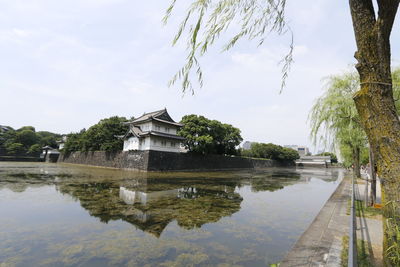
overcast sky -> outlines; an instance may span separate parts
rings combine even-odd
[[[205,77],[204,87],[196,91],[195,95],[187,94],[183,96],[179,86],[168,88],[167,82],[185,61],[185,41],[172,48],[171,42],[185,10],[178,8],[169,24],[165,26],[161,21],[169,2],[157,0],[138,1],[126,0],[0,0],[0,88],[1,92],[0,113],[0,124],[17,128],[27,125],[35,126],[37,130],[45,130],[60,133],[70,133],[91,126],[101,119],[115,115],[130,117],[166,107],[173,118],[178,121],[184,114],[199,114],[231,124],[241,129],[244,140],[285,144],[311,145],[307,120],[308,113],[315,99],[322,94],[323,78],[349,69],[354,60],[355,44],[347,1],[317,0],[288,1],[287,15],[295,38],[294,62],[284,91],[279,95],[281,78],[279,62],[288,48],[288,37],[278,38],[272,36],[259,48],[256,42],[241,41],[231,52],[221,53],[222,42],[201,59]],[[398,65],[400,58],[399,19],[392,35],[392,54],[394,65]]]

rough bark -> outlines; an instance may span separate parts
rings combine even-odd
[[[400,203],[400,122],[397,114],[393,97],[391,70],[391,61],[390,36],[393,24],[399,5],[399,0],[378,0],[378,14],[376,17],[372,0],[349,0],[357,48],[355,56],[358,62],[356,67],[360,76],[361,90],[355,94],[354,99],[362,124],[365,130],[372,148],[375,153],[375,159],[377,166],[377,172],[379,177],[383,179],[383,188],[385,199],[385,215],[390,211],[387,203]]]
[[[353,164],[354,168],[353,171],[356,178],[361,178],[360,167],[360,148],[358,147],[354,147],[352,148],[353,152]]]
[[[369,154],[370,170],[368,170],[370,173],[371,184],[370,201],[371,199],[370,205],[372,206],[375,204],[376,200],[376,182],[375,163],[374,154],[372,150],[373,149],[370,149]]]

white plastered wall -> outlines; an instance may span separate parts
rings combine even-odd
[[[125,140],[124,139],[124,144],[123,151],[135,150],[139,150],[139,139],[137,137],[133,136],[129,138]]]
[[[149,143],[146,142],[146,150],[152,150],[168,152],[174,152],[178,153],[181,152],[180,149],[180,142],[176,140],[163,138],[157,137],[151,136],[153,137],[147,137],[149,141]]]

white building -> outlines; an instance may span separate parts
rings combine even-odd
[[[67,140],[67,136],[65,135],[63,135],[61,139],[61,140],[56,141],[57,145],[58,143],[58,148],[59,150],[63,149]]]
[[[316,166],[321,167],[319,166],[327,167],[331,165],[331,157],[329,156],[301,156],[301,158],[297,160],[296,161],[296,165],[299,166]]]
[[[181,144],[186,139],[177,135],[178,129],[183,126],[183,125],[174,121],[169,115],[166,109],[143,114],[142,116],[129,122],[129,129],[123,138],[124,138],[124,144],[123,151],[136,150],[153,150],[169,152],[183,152]]]
[[[293,149],[297,151],[298,152],[300,157],[305,156],[307,156],[309,154],[309,150],[308,147],[295,145],[286,145],[283,147]]]
[[[256,142],[245,141],[242,146],[243,150],[250,150],[251,149],[251,145]]]

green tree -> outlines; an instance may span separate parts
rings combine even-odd
[[[357,74],[353,73],[344,73],[346,74],[329,77],[326,84],[325,92],[316,102],[312,108],[309,116],[311,127],[311,135],[315,143],[321,141],[332,148],[344,149],[348,146],[352,154],[352,159],[356,176],[361,178],[360,169],[360,156],[361,150],[367,146],[367,138],[362,128],[356,108],[352,98],[354,94],[358,89],[359,85]]]
[[[336,154],[335,154],[331,152],[325,152],[317,154],[317,156],[330,156],[332,164],[333,163],[337,163],[338,161]]]
[[[26,130],[34,132],[36,132],[35,127],[31,126],[24,126],[20,128],[16,131],[20,132]]]
[[[243,150],[242,152],[242,156],[244,156],[256,158],[262,158],[275,160],[282,161],[293,161],[299,158],[301,158],[300,157],[297,151],[295,150],[270,143],[267,144],[263,143],[252,143],[251,148],[248,150]]]
[[[81,151],[83,146],[81,143],[82,137],[86,130],[84,129],[83,128],[80,132],[76,133],[71,133],[67,135],[67,140],[64,146],[64,148],[63,150],[67,153],[73,152],[76,151]]]
[[[123,145],[123,140],[116,136],[124,135],[128,130],[128,126],[122,122],[127,122],[127,118],[123,117],[114,116],[112,117],[100,120],[99,123],[92,126],[84,133],[82,137],[83,141],[83,151],[117,151],[122,149]]]
[[[353,152],[350,147],[344,145],[340,147],[340,154],[342,158],[342,162],[343,166],[347,168],[352,166],[353,164]],[[367,165],[369,162],[369,148],[367,147],[363,147],[360,152],[360,164],[365,165]]]
[[[15,131],[13,128],[6,126],[2,126],[0,129],[0,155],[4,155],[8,153],[7,152],[6,145],[9,143],[14,143],[15,139],[16,132]]]
[[[291,161],[293,161],[300,158],[299,154],[296,150],[289,148],[282,147],[280,155],[280,160]]]
[[[400,202],[400,123],[393,95],[393,81],[391,71],[391,54],[390,37],[400,1],[396,0],[375,1],[371,0],[349,0],[350,10],[357,49],[355,56],[358,62],[356,68],[359,74],[361,87],[356,93],[354,98],[359,116],[360,124],[365,131],[376,159],[379,177],[385,177],[383,188],[385,195],[385,201],[396,203]],[[182,90],[193,89],[190,79],[191,72],[194,68],[202,86],[202,74],[198,59],[224,32],[233,24],[238,31],[225,46],[226,50],[233,46],[240,38],[258,39],[262,44],[266,34],[272,31],[281,34],[287,29],[285,15],[286,0],[267,1],[261,0],[239,0],[235,1],[217,0],[193,0],[188,2],[189,8],[174,39],[174,45],[188,29],[188,54],[186,63],[170,82],[174,83],[177,79],[182,79]],[[287,73],[287,67],[292,60],[290,52],[286,57],[283,71],[285,79]],[[172,0],[164,21],[171,15],[177,0]],[[385,205],[385,211],[389,214],[393,210]]]
[[[42,147],[47,146],[49,146],[55,148],[59,145],[57,145],[57,140],[61,139],[62,135],[46,131],[40,131],[36,133],[38,137],[39,141],[38,141],[39,143]]]
[[[189,151],[201,154],[220,154],[233,155],[237,154],[236,148],[242,140],[239,129],[229,124],[224,124],[216,120],[210,120],[202,116],[192,114],[184,116],[181,121],[184,125],[179,131],[179,135],[186,138],[184,145]]]
[[[29,154],[33,156],[36,156],[40,154],[42,150],[42,146],[38,144],[35,144],[33,145],[29,148],[28,153]]]
[[[17,142],[23,144],[26,149],[29,149],[29,147],[37,143],[38,142],[38,138],[35,132],[31,129],[27,129],[27,127],[23,127],[23,128],[17,130],[16,136],[15,138]]]
[[[6,150],[8,154],[13,155],[20,155],[25,153],[26,151],[26,150],[23,144],[19,143],[8,143],[6,146]]]
[[[367,137],[360,121],[353,98],[355,92],[359,91],[359,78],[357,73],[348,72],[341,75],[330,76],[327,81],[324,95],[318,98],[311,111],[309,116],[311,124],[311,135],[315,142],[321,141],[331,148],[337,147],[344,159],[345,166],[350,166],[354,164],[357,176],[360,176],[359,168],[360,164],[366,164],[369,158],[368,154]],[[395,81],[400,79],[400,69],[395,69],[392,75]],[[400,85],[399,83],[394,86],[394,94],[400,96]],[[398,111],[400,111],[400,105],[397,105]]]
[[[56,148],[56,140],[61,137],[61,135],[49,132],[35,132],[35,128],[32,126],[26,126],[22,127],[17,130],[7,126],[3,126],[0,131],[0,154],[8,154],[15,155],[15,151],[19,150],[17,154],[21,155],[25,153],[32,155],[36,155],[41,149],[41,147],[48,145]],[[22,144],[24,148],[23,150],[19,149],[19,145],[11,145],[14,144]]]
[[[127,122],[127,118],[123,117],[114,116],[112,117],[100,120],[98,123],[92,126],[87,130],[83,129],[80,133],[72,133],[67,136],[67,140],[65,144],[64,151],[68,152],[77,151],[115,151],[122,150],[123,144],[123,140],[116,136],[124,135],[128,130],[128,126],[122,122]]]

